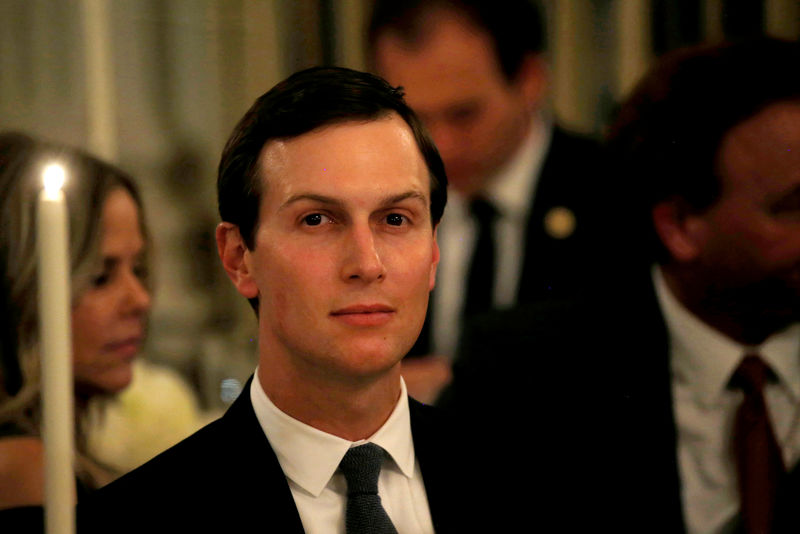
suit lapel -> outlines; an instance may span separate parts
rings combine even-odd
[[[250,401],[249,380],[242,393],[222,418],[219,430],[228,450],[225,454],[231,458],[230,471],[239,481],[239,487],[251,488],[235,495],[234,514],[252,514],[260,509],[267,512],[264,523],[269,526],[269,532],[294,533],[304,532],[288,483],[275,454],[261,428]],[[470,506],[467,499],[471,492],[459,479],[464,466],[458,453],[462,444],[436,410],[409,398],[412,435],[416,457],[420,464],[434,528],[437,534],[465,531],[459,524],[459,517],[469,517]],[[241,484],[242,473],[247,473],[247,477],[263,485],[258,491],[252,491],[251,485]]]
[[[622,333],[623,337],[628,337],[619,372],[623,382],[619,390],[624,392],[622,442],[629,444],[627,464],[634,477],[633,492],[639,494],[632,497],[634,502],[641,501],[641,510],[648,510],[662,518],[663,532],[678,533],[685,532],[683,517],[680,476],[677,455],[677,439],[672,397],[668,334],[648,272],[648,278],[631,286],[640,288],[625,305],[625,311],[621,311],[622,323],[627,325]]]
[[[583,280],[582,269],[585,262],[589,259],[587,233],[595,222],[589,214],[590,202],[599,203],[600,199],[590,192],[603,177],[598,167],[599,153],[597,146],[594,142],[570,135],[554,127],[550,144],[532,195],[528,220],[526,224],[524,257],[517,298],[518,304],[548,298],[575,295],[576,285]],[[574,216],[575,227],[565,235],[559,235],[558,226],[548,216],[555,214],[554,208],[564,216]]]
[[[436,409],[422,404],[409,397],[412,434],[416,457],[419,462],[422,473],[430,511],[435,531],[439,534],[452,532],[477,531],[470,528],[467,518],[473,517],[476,510],[469,502],[473,488],[460,478],[467,469],[460,451],[464,449],[464,441],[458,439],[446,420],[442,418]],[[471,527],[477,526],[473,521]]]
[[[244,492],[237,495],[235,506],[236,513],[251,515],[266,511],[264,518],[265,532],[300,533],[304,531],[287,479],[270,444],[259,423],[250,400],[250,384],[253,379],[252,375],[240,395],[222,418],[221,433],[228,449],[227,455],[231,458],[231,473],[239,482],[238,486],[247,488]],[[251,480],[253,484],[241,484],[243,476]]]

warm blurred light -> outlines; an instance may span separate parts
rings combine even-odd
[[[43,172],[43,179],[45,191],[50,198],[58,194],[65,181],[65,169],[59,164],[53,163],[46,166]]]

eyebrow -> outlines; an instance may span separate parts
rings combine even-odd
[[[109,269],[114,267],[123,261],[123,255],[117,254],[109,254],[101,253],[99,258],[102,263],[104,269]],[[138,253],[134,254],[133,259],[134,262],[139,262],[144,260],[146,256],[145,248],[143,247]]]
[[[279,210],[282,210],[297,202],[305,200],[314,201],[338,207],[342,207],[346,204],[342,199],[335,197],[311,193],[300,193],[291,196],[280,206]],[[427,198],[424,194],[417,190],[411,190],[406,192],[386,197],[380,202],[381,206],[389,206],[403,201],[409,199],[415,199],[420,201],[425,205],[427,202]]]

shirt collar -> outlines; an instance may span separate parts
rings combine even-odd
[[[800,400],[800,323],[791,326],[767,339],[757,350],[769,364],[778,377],[781,383],[788,387],[794,401]]]
[[[501,167],[497,173],[488,180],[484,195],[490,200],[502,216],[525,217],[529,208],[529,201],[536,187],[541,168],[552,137],[552,128],[548,121],[540,114],[536,114],[531,121],[531,127],[521,145],[507,163]]]
[[[330,480],[348,449],[353,446],[371,442],[381,446],[405,476],[411,478],[414,473],[415,460],[406,385],[402,379],[400,397],[392,413],[380,429],[367,439],[353,442],[322,431],[293,418],[276,407],[263,390],[256,372],[250,388],[250,397],[256,416],[270,443],[286,476],[311,495],[318,497]]]
[[[653,270],[653,278],[657,296],[669,331],[672,371],[674,380],[684,383],[698,400],[708,406],[720,402],[732,375],[746,353],[757,353],[768,363],[778,377],[781,384],[786,386],[795,399],[800,399],[800,324],[796,324],[770,337],[758,347],[746,346],[731,339],[708,325],[688,310],[674,295],[667,285],[661,270],[656,266]]]

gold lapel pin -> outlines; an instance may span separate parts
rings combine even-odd
[[[550,209],[546,214],[544,218],[544,226],[548,235],[556,239],[563,239],[567,238],[574,233],[576,226],[576,218],[573,212],[569,209],[563,206],[557,206]]]

